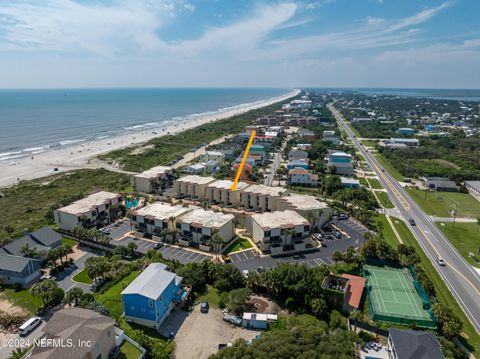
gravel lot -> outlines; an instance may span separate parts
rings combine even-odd
[[[164,324],[162,329],[166,329],[170,326],[175,327],[179,320],[184,320],[175,336],[176,347],[175,354],[175,358],[180,359],[199,359],[208,358],[208,356],[218,351],[218,345],[222,343],[234,342],[236,339],[243,338],[247,340],[255,338],[260,332],[252,330],[248,330],[231,325],[223,321],[223,313],[218,309],[211,308],[207,314],[201,313],[199,305],[197,305],[192,313],[186,317],[179,311],[174,311]]]

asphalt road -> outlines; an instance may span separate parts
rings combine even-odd
[[[398,182],[388,173],[382,167],[375,157],[363,147],[345,121],[342,115],[330,103],[329,108],[335,116],[339,124],[346,132],[364,157],[371,168],[379,178],[396,208],[400,217],[406,220],[412,219],[416,222],[416,226],[409,226],[413,234],[428,257],[479,334],[480,332],[480,276],[466,261],[451,244],[436,226],[430,217],[424,213]],[[447,265],[443,268],[437,264],[438,255],[444,259]]]

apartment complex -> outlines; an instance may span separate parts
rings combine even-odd
[[[241,201],[241,205],[247,210],[259,211],[266,212],[275,211],[277,208],[277,201],[286,190],[285,188],[279,187],[270,187],[265,185],[257,184],[253,184],[243,189],[240,195]]]
[[[281,197],[277,204],[277,208],[279,211],[292,210],[298,213],[302,216],[308,219],[313,228],[319,228],[325,225],[330,219],[332,212],[332,210],[326,203],[318,201],[315,197],[308,195],[302,195],[290,193]]]
[[[64,207],[55,210],[54,215],[55,221],[59,228],[63,230],[72,231],[77,225],[85,228],[92,228],[101,225],[107,224],[118,217],[120,210],[117,205],[121,202],[121,195],[114,193],[101,191],[96,193],[95,193]]]
[[[176,194],[181,197],[186,197],[194,199],[204,199],[206,196],[206,189],[208,184],[215,181],[215,177],[204,177],[196,175],[187,175],[176,180],[173,184],[173,189]]]
[[[241,191],[246,188],[249,184],[239,181],[234,192],[232,189],[233,181],[227,180],[218,180],[208,184],[206,190],[206,194],[205,199],[212,203],[220,203],[228,207],[236,207],[240,206],[241,200]]]
[[[154,193],[161,192],[172,184],[174,177],[174,171],[172,167],[164,166],[157,166],[138,174],[131,177],[131,183],[133,188],[135,192],[150,193]]]

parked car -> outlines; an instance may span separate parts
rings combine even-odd
[[[159,242],[155,244],[153,248],[156,250],[157,250],[163,247],[164,245],[164,243],[160,242]]]
[[[107,235],[111,234],[110,233],[110,229],[108,228],[101,228],[100,231],[101,232]]]
[[[227,255],[223,255],[222,258],[225,263],[229,263],[231,262],[231,258]]]
[[[416,224],[414,220],[413,219],[409,219],[408,221],[411,226],[415,226]]]
[[[249,270],[246,270],[246,269],[242,271],[242,274],[245,278],[248,277],[249,273]]]
[[[18,332],[21,336],[25,336],[29,334],[32,331],[41,323],[42,319],[39,317],[32,317],[25,322],[18,328]]]
[[[349,218],[349,215],[347,214],[341,213],[337,215],[337,220],[345,220]]]
[[[44,276],[43,274],[40,278],[40,281],[43,281],[49,279],[53,279],[53,276],[46,274]]]
[[[242,322],[242,319],[236,316],[228,314],[224,314],[223,319],[225,321],[232,324],[237,326],[241,326]]]
[[[263,266],[259,266],[257,269],[257,272],[261,273],[265,272],[265,268]]]
[[[341,239],[342,237],[342,236],[341,232],[337,231],[333,231],[332,233],[334,237],[338,238],[336,239]]]
[[[202,303],[201,301],[200,307],[200,311],[203,313],[208,313],[209,309],[209,305],[208,301],[203,301]]]

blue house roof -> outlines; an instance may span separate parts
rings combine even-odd
[[[121,294],[138,294],[146,297],[155,300],[163,293],[170,283],[174,280],[176,284],[181,284],[182,278],[173,273],[166,270],[167,266],[161,263],[152,263],[128,286],[123,290]]]

